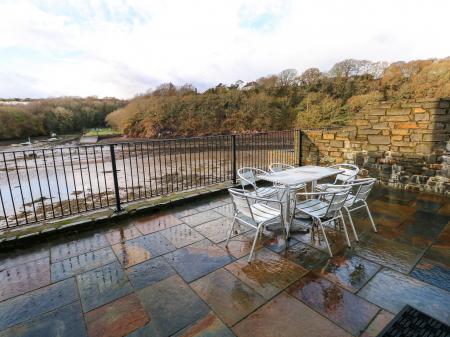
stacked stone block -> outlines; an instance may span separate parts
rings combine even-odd
[[[362,173],[379,178],[381,182],[399,188],[426,191],[450,195],[450,98],[448,99],[433,99],[411,100],[400,102],[383,102],[369,105],[359,113],[354,115],[344,128],[325,130],[304,130],[302,156],[304,164],[315,164],[328,165],[345,162],[354,163],[362,168]]]

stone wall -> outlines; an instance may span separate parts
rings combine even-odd
[[[303,130],[302,147],[302,158],[303,164],[313,164],[330,165],[336,163],[348,162],[357,164],[362,170],[362,174],[379,178],[380,182],[399,188],[433,192],[443,194],[450,195],[450,99],[435,99],[398,102],[385,102],[369,105],[351,119],[346,127],[328,130]]]

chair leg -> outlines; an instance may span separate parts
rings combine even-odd
[[[351,227],[356,241],[359,242],[359,238],[356,231],[351,215],[351,214],[347,207],[344,207],[344,208],[346,211],[348,218],[349,218]]]
[[[258,239],[259,232],[261,228],[261,226],[257,226],[259,227],[256,230],[256,231],[252,246],[249,256],[248,260],[249,264],[251,262],[254,251],[256,244],[256,243]]]
[[[347,243],[348,247],[351,248],[351,245],[348,234],[345,222],[342,212],[343,211],[339,211],[340,215],[340,218],[342,221],[343,228]]]
[[[323,226],[321,220],[320,222],[320,218],[318,221],[326,243],[330,257],[334,257],[333,256],[328,240]]]
[[[230,229],[226,242],[225,247],[227,247],[230,239],[232,235],[233,229],[234,231],[234,227],[236,220],[236,216],[234,216],[233,221],[230,227]]]
[[[371,224],[374,230],[374,232],[377,232],[377,230],[374,222],[369,208],[366,201],[364,201],[365,206],[371,222]]]

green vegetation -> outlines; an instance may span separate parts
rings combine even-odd
[[[111,128],[94,128],[96,129],[91,129],[85,132],[84,135],[87,136],[101,136],[105,137],[110,136],[118,136],[122,135],[121,132],[118,131]]]
[[[125,101],[112,98],[99,99],[95,97],[81,98],[64,97],[60,98],[33,100],[2,100],[5,101],[29,102],[25,104],[5,105],[0,102],[0,140],[9,139],[25,138],[29,136],[37,136],[48,135],[53,132],[60,134],[80,131],[87,128],[100,127],[105,126],[105,117],[111,112],[125,105]]]
[[[113,112],[107,116],[107,121],[110,126],[128,135],[145,137],[220,134],[233,132],[290,129],[294,127],[306,128],[325,127],[344,125],[351,116],[361,110],[367,103],[386,100],[398,100],[431,97],[429,98],[450,97],[450,58],[438,60],[423,60],[408,62],[398,62],[391,64],[350,59],[335,64],[329,72],[325,73],[316,68],[309,69],[299,75],[294,69],[283,70],[280,74],[264,77],[243,86],[243,82],[239,81],[229,87],[221,84],[200,94],[191,84],[177,87],[170,83],[161,85],[155,90],[132,100],[124,107]]]

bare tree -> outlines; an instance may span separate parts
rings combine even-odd
[[[297,74],[298,76],[297,70],[293,69],[285,69],[287,70],[283,70],[278,76],[278,84],[281,86],[289,86],[293,85],[297,83]]]

